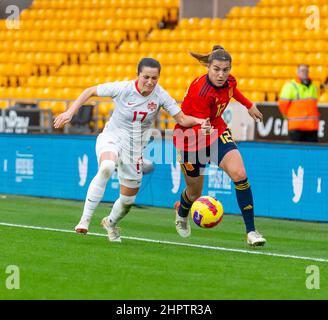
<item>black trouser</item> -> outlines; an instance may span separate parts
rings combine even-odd
[[[292,130],[290,131],[289,132],[289,136],[292,141],[313,142],[318,142],[318,131],[308,131],[296,130]]]

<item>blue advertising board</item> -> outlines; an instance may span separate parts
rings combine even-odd
[[[258,142],[241,142],[237,144],[243,157],[247,172],[252,188],[256,215],[261,216],[320,221],[328,221],[328,210],[327,206],[328,194],[327,184],[328,180],[328,146]],[[44,135],[15,135],[1,134],[0,139],[0,193],[69,199],[84,200],[88,186],[97,171],[97,162],[95,152],[96,137],[92,136]],[[144,176],[140,191],[136,200],[137,204],[172,208],[175,201],[179,200],[180,194],[185,187],[183,176],[180,167],[176,161],[175,151],[171,140],[153,140],[148,146],[145,152],[145,157],[155,162],[155,170]],[[222,202],[225,212],[229,213],[240,214],[235,195],[234,185],[228,175],[214,165],[209,165],[206,171],[203,194],[213,196]],[[107,186],[103,201],[113,202],[119,196],[119,184],[117,174],[114,173]]]

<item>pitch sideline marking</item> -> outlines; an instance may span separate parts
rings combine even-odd
[[[164,244],[180,246],[208,249],[212,250],[233,252],[254,254],[261,255],[271,256],[284,258],[288,258],[302,260],[307,260],[321,262],[328,262],[328,259],[321,258],[300,256],[283,254],[266,252],[254,251],[242,249],[227,248],[205,245],[176,242],[162,240],[158,240],[143,238],[135,237],[121,236],[122,239],[133,240],[145,242]],[[38,230],[49,231],[61,232],[66,233],[76,233],[72,230],[59,229],[55,228],[32,226],[15,224],[7,223],[0,222],[0,226],[16,227],[21,228]],[[106,234],[95,233],[89,232],[88,235],[107,237]]]

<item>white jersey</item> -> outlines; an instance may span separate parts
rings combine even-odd
[[[131,151],[131,147],[138,153],[147,145],[150,136],[152,123],[156,119],[161,107],[172,116],[178,114],[181,110],[174,99],[159,85],[157,84],[151,94],[143,97],[137,88],[137,83],[134,79],[130,81],[121,81],[102,84],[97,86],[97,95],[100,97],[112,97],[115,104],[115,108],[109,121],[103,130],[103,134],[109,134],[123,149]]]

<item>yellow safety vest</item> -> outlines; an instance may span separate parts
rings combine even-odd
[[[288,120],[288,130],[299,130],[310,131],[318,130],[319,124],[319,115],[317,104],[318,95],[316,87],[313,83],[307,86],[297,81],[293,80],[285,84],[281,91],[279,101],[279,108],[281,112]]]

